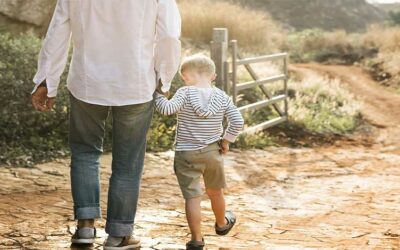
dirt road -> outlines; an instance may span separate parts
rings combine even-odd
[[[311,71],[323,72],[331,77],[343,78],[344,85],[359,97],[364,98],[365,107],[363,113],[368,120],[379,127],[374,134],[372,143],[367,145],[354,141],[338,141],[335,145],[315,148],[299,148],[271,147],[264,150],[232,151],[226,158],[226,170],[229,187],[227,194],[227,204],[238,216],[238,225],[228,237],[217,237],[212,233],[213,219],[208,200],[204,200],[204,223],[205,239],[210,249],[400,249],[400,144],[398,140],[400,119],[400,95],[395,95],[380,87],[358,68],[353,67],[306,65],[297,65],[292,69],[304,74]],[[0,249],[70,249],[69,239],[74,226],[69,181],[68,159],[39,165],[31,169],[8,167],[0,167]],[[182,249],[188,237],[182,200],[172,169],[173,153],[168,152],[160,154],[147,154],[143,180],[140,205],[137,217],[136,234],[142,238],[143,249]],[[105,213],[106,203],[107,181],[110,175],[111,155],[105,155],[102,159],[102,208]],[[104,238],[104,219],[98,222],[100,234],[94,249],[100,249]]]

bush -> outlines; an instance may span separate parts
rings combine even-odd
[[[180,0],[179,5],[183,22],[182,35],[185,38],[189,38],[194,43],[204,43],[208,44],[212,39],[212,30],[216,27],[224,27],[229,29],[229,33],[230,39],[238,39],[240,47],[246,50],[267,52],[276,50],[280,47],[283,40],[283,32],[279,26],[273,21],[267,13],[248,9],[239,5],[223,1],[201,0]]]
[[[312,61],[321,62],[329,62],[343,64],[352,64],[361,60],[365,57],[375,53],[371,50],[365,49],[359,41],[360,39],[360,35],[354,34],[348,34],[344,31],[327,32],[319,29],[309,29],[289,35],[284,49],[290,51],[291,59],[296,62],[308,62]]]
[[[46,161],[69,154],[68,141],[69,95],[65,83],[67,74],[63,74],[54,110],[47,113],[41,113],[34,110],[31,104],[30,94],[34,85],[32,80],[37,67],[37,58],[41,45],[41,40],[33,33],[23,34],[13,37],[7,33],[0,33],[0,85],[2,89],[0,93],[1,116],[0,123],[0,164],[11,164],[29,166],[39,162]],[[172,148],[175,136],[176,116],[164,116],[155,111],[148,137],[147,151],[164,151]],[[256,135],[253,139],[242,139],[238,145],[249,147],[269,144],[269,139],[264,139]],[[112,119],[108,119],[106,126],[105,150],[111,150],[112,132]],[[172,94],[183,84],[178,75],[172,85]]]
[[[0,94],[1,115],[0,124],[0,163],[23,165],[29,166],[37,162],[51,159],[68,154],[68,132],[69,102],[68,91],[65,85],[66,73],[62,78],[54,111],[46,113],[40,113],[33,110],[31,103],[30,96],[33,86],[32,79],[35,73],[38,53],[41,45],[41,40],[33,34],[24,34],[14,37],[6,33],[0,33],[0,85],[2,90]],[[149,136],[148,150],[158,151],[171,148],[174,138],[175,118],[163,116],[155,113]],[[107,130],[105,144],[106,149],[111,149],[111,118],[107,123]],[[177,78],[173,85],[176,89],[181,84]]]
[[[400,11],[390,11],[389,14],[390,19],[390,23],[394,25],[400,25]]]
[[[0,33],[0,78],[1,92],[0,104],[2,108],[1,112],[0,127],[0,162],[5,162],[29,165],[41,159],[63,155],[66,142],[68,113],[67,106],[67,97],[65,88],[61,88],[59,97],[54,112],[39,114],[33,110],[30,100],[30,93],[33,87],[32,79],[35,72],[38,52],[41,44],[40,40],[34,34],[28,34],[13,38],[8,33]]]
[[[372,69],[374,75],[378,81],[385,85],[394,87],[400,90],[400,27],[387,27],[378,25],[370,27],[366,34],[363,35],[362,41],[365,47],[377,50],[378,52],[377,56],[370,59],[364,63]]]
[[[354,131],[360,123],[361,119],[361,105],[350,92],[340,86],[340,81],[337,79],[331,79],[314,74],[299,81],[293,81],[288,84],[295,94],[289,101],[289,111],[292,120],[295,124],[305,128],[309,131],[318,133],[333,134],[345,134]]]

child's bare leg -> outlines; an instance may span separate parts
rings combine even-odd
[[[187,199],[185,203],[186,216],[191,233],[192,240],[201,241],[202,241],[201,222],[201,205],[200,207],[201,200],[201,196],[193,198]]]
[[[222,227],[226,225],[227,223],[225,217],[225,201],[223,191],[223,189],[216,189],[206,188],[206,192],[209,197],[211,201],[212,209],[214,213],[216,220],[217,225],[218,227]]]

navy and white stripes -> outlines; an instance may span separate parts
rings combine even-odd
[[[213,87],[211,96],[208,105],[204,106],[201,102],[199,96],[198,88],[190,86],[180,88],[170,101],[163,95],[157,94],[156,101],[156,107],[159,112],[166,115],[178,114],[178,122],[176,140],[176,151],[184,151],[201,149],[219,140],[223,134],[223,138],[233,143],[242,130],[244,122],[241,114],[233,103],[228,95],[220,89]],[[222,123],[225,116],[229,124],[224,134]]]

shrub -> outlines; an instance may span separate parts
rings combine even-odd
[[[64,147],[66,140],[68,111],[67,108],[67,97],[65,88],[61,88],[59,97],[54,112],[44,113],[40,114],[35,112],[31,106],[30,97],[30,93],[33,87],[32,78],[35,72],[37,55],[41,44],[40,40],[33,34],[28,34],[13,38],[8,33],[0,33],[0,78],[1,94],[0,103],[1,107],[0,132],[0,162],[13,161],[17,163],[31,164],[35,161],[45,158],[58,156],[64,154]]]
[[[349,91],[341,87],[339,79],[331,79],[315,74],[313,74],[299,81],[293,81],[288,85],[294,90],[295,96],[289,100],[289,111],[292,121],[298,125],[305,128],[310,131],[320,133],[346,134],[355,130],[361,121],[361,116],[360,112],[361,108],[360,104]]]
[[[216,27],[225,27],[229,29],[231,39],[237,39],[243,49],[247,50],[268,52],[278,49],[283,40],[282,30],[270,17],[266,12],[256,11],[231,3],[222,1],[202,0],[180,0],[179,3],[183,24],[182,31],[182,37],[191,39],[192,43],[204,43],[208,44],[212,39],[212,29]]]
[[[390,23],[394,25],[400,25],[400,11],[390,11],[389,14],[390,19]]]
[[[375,71],[375,75],[379,81],[386,85],[390,85],[400,89],[400,27],[386,27],[377,25],[379,26],[372,26],[363,37],[362,41],[365,47],[379,51],[377,56],[372,58],[367,62],[367,66],[370,66]]]
[[[328,32],[318,29],[310,29],[294,33],[289,35],[284,50],[289,50],[292,60],[296,62],[308,62],[312,61],[321,62],[330,62],[344,64],[352,64],[373,53],[373,51],[365,49],[359,41],[359,35],[355,34],[348,34],[344,31],[339,30],[334,32]]]
[[[0,164],[13,164],[29,166],[37,162],[51,159],[68,154],[68,133],[69,99],[67,89],[65,85],[66,75],[63,75],[54,110],[47,113],[40,113],[33,110],[30,99],[30,93],[33,87],[32,79],[35,73],[38,53],[41,45],[41,40],[32,33],[24,34],[14,37],[6,33],[0,33],[0,85],[2,90],[0,94],[1,115],[0,122]],[[174,117],[161,116],[155,113],[154,118],[149,135],[150,139],[148,145],[148,150],[163,150],[171,148],[174,138],[174,127],[175,121]],[[107,123],[107,130],[105,144],[105,149],[110,149],[111,137],[111,118]],[[180,85],[179,79],[175,79],[174,88]]]

